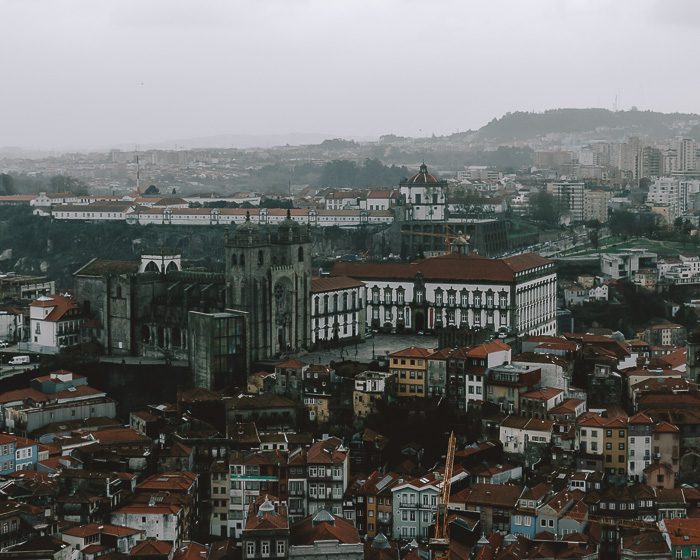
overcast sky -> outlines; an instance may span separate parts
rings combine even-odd
[[[221,134],[326,133],[336,136],[373,137],[389,133],[418,136],[476,129],[510,111],[538,111],[562,107],[612,107],[618,94],[618,107],[700,113],[700,74],[697,62],[700,3],[693,0],[479,0],[242,0],[0,0],[0,145],[45,148],[108,146],[124,143],[144,143]]]

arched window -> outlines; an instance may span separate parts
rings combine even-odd
[[[243,254],[241,254],[240,258],[240,262],[239,260],[241,266],[245,265],[245,255]]]
[[[150,336],[151,334],[150,329],[147,325],[143,325],[141,328],[142,341],[145,343],[149,343],[150,341]]]
[[[299,247],[298,252],[298,260],[299,262],[303,262],[304,258],[304,254],[303,247]]]
[[[277,256],[273,257],[272,262],[273,266],[277,266],[278,260],[277,262],[277,257],[275,257]]]
[[[160,272],[159,268],[158,267],[154,261],[149,261],[145,268],[146,273],[147,272]]]
[[[239,263],[236,262],[238,261],[237,256],[236,254],[233,254],[231,258],[231,263],[234,267],[235,266]]]
[[[118,285],[116,288],[116,297],[118,298],[122,298],[122,289],[121,285]]]
[[[263,265],[264,261],[264,255],[262,250],[261,250],[259,251],[258,252],[258,265]]]

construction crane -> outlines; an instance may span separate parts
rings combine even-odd
[[[437,509],[434,537],[429,540],[429,547],[432,552],[432,558],[449,560],[449,544],[450,546],[448,519],[448,505],[450,500],[451,484],[453,473],[454,459],[456,443],[454,432],[451,432],[448,442],[446,461],[442,486]]]
[[[445,252],[448,253],[450,252],[452,240],[457,239],[463,239],[468,242],[470,236],[465,235],[461,232],[453,233],[449,225],[445,225],[445,233],[420,232],[408,230],[401,230],[401,234],[414,235],[418,235],[436,237],[444,238],[445,242]]]

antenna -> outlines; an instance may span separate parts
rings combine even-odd
[[[136,162],[137,168],[136,179],[137,193],[140,197],[140,174],[139,161],[139,157],[137,154],[136,158]]]

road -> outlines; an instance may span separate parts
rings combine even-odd
[[[377,334],[372,338],[360,343],[342,347],[322,349],[317,350],[300,357],[300,360],[309,363],[318,363],[327,365],[332,361],[352,360],[367,363],[375,359],[412,346],[428,348],[437,348],[438,342],[437,336],[410,334]]]

